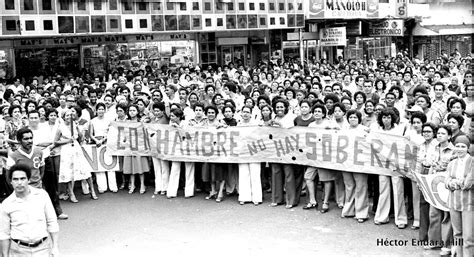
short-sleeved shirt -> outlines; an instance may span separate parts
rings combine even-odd
[[[31,172],[30,185],[36,188],[42,189],[42,179],[40,169],[44,164],[43,156],[43,152],[38,148],[33,147],[32,151],[29,154],[25,152],[20,148],[10,154],[7,161],[7,166],[12,166],[15,164],[21,164],[26,165],[31,168]]]

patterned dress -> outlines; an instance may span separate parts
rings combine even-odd
[[[85,165],[87,162],[84,157],[81,147],[78,141],[79,135],[78,129],[75,123],[73,127],[74,133],[74,144],[69,143],[58,147],[61,157],[60,162],[59,183],[65,183],[73,181],[78,181],[86,179],[90,177],[91,175],[90,171]],[[68,139],[72,138],[71,131],[71,127],[66,125],[65,123],[61,123],[58,127],[59,132],[61,135],[61,140]]]

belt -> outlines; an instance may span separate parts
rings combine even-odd
[[[11,239],[11,240],[19,245],[20,245],[33,248],[38,246],[43,243],[43,242],[47,240],[47,237],[45,237],[35,242],[31,243],[26,242],[16,239]]]

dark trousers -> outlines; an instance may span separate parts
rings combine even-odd
[[[429,212],[430,204],[425,200],[424,196],[420,193],[420,219],[419,236],[419,240],[423,240],[424,241],[428,240],[428,230],[430,221],[429,220]]]
[[[302,168],[298,165],[280,164],[275,163],[271,164],[272,172],[272,203],[276,203],[280,204],[283,203],[283,196],[284,192],[283,188],[285,188],[286,194],[286,204],[295,206],[299,203],[304,173]]]
[[[63,214],[60,204],[59,197],[59,191],[58,180],[60,161],[60,156],[53,156],[45,158],[45,166],[43,179],[42,179],[45,190],[48,194],[52,202],[54,208],[57,215]]]

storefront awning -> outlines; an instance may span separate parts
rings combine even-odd
[[[419,24],[417,24],[413,31],[413,35],[416,36],[427,36],[450,35],[455,35],[470,34],[474,33],[474,29],[472,24],[447,25],[425,25],[423,26]]]

